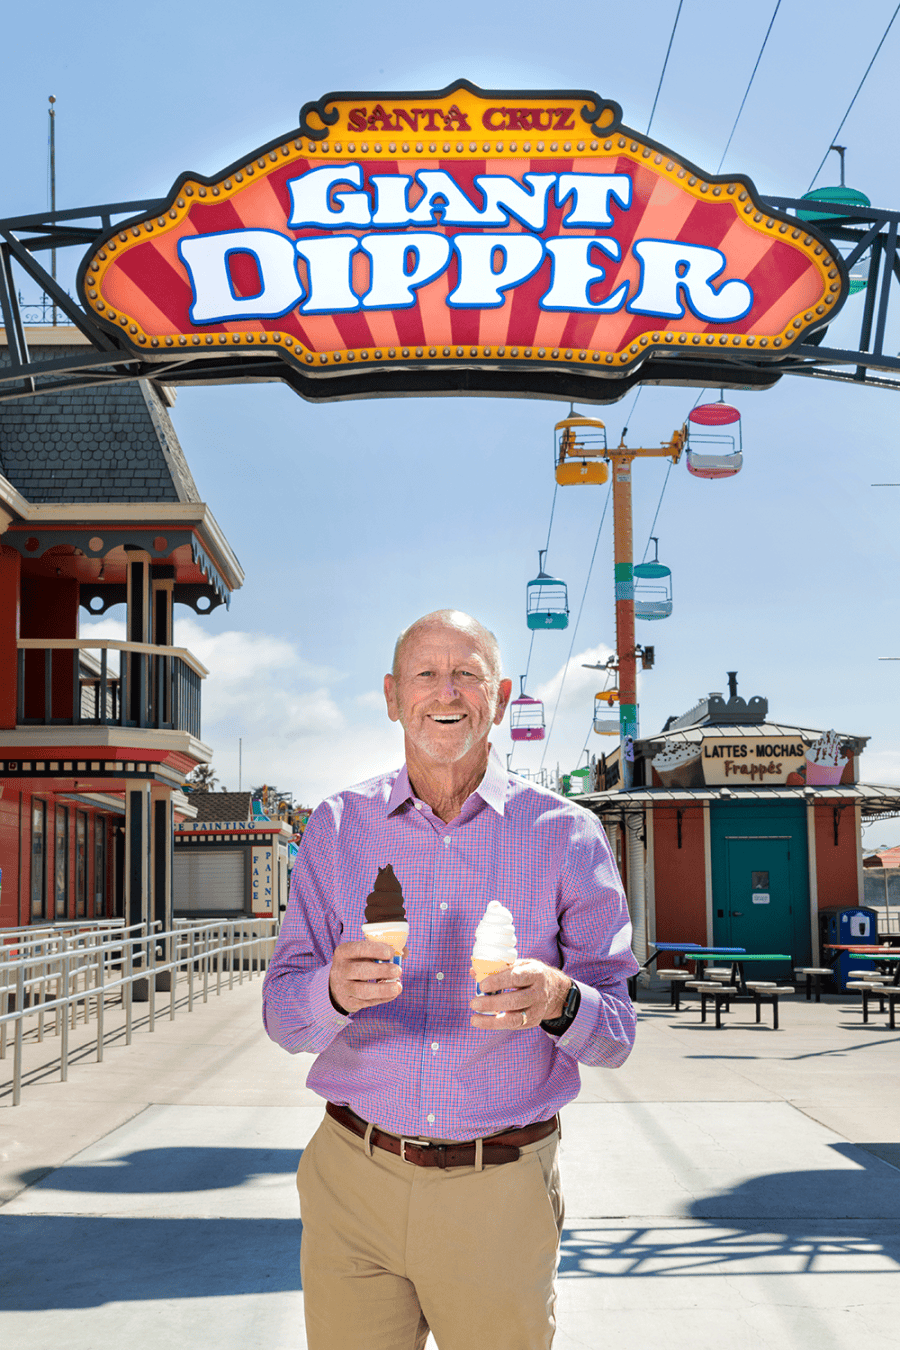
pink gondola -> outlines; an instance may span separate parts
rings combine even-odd
[[[740,414],[737,408],[722,401],[695,407],[689,414],[686,447],[686,459],[688,470],[694,476],[710,479],[729,478],[740,471],[743,463]]]
[[[510,732],[512,741],[532,741],[543,740],[545,736],[544,705],[540,700],[533,699],[524,694],[525,675],[520,680],[520,696],[510,703]]]

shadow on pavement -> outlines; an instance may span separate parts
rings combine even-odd
[[[18,1179],[28,1185],[44,1180],[41,1190],[104,1194],[163,1194],[196,1192],[241,1187],[256,1177],[295,1174],[301,1153],[300,1149],[257,1148],[218,1146],[176,1146],[164,1148],[139,1150],[110,1160],[65,1165],[55,1169],[48,1175],[45,1168],[19,1173]]]
[[[118,1302],[211,1298],[300,1290],[299,1253],[301,1226],[299,1219],[149,1219],[40,1216],[0,1216],[0,1239],[5,1254],[0,1275],[0,1305],[6,1312],[94,1308]]]

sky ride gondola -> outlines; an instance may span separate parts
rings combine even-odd
[[[520,677],[520,697],[510,703],[510,732],[512,741],[530,741],[543,740],[545,736],[544,705],[540,700],[530,698],[524,693],[525,675]]]
[[[618,713],[613,714],[613,705],[619,703],[619,689],[609,689],[598,692],[595,696],[594,704],[593,727],[594,732],[601,735],[620,735],[620,719]]]
[[[651,537],[654,547],[654,559],[634,566],[633,573],[635,579],[634,590],[634,614],[636,619],[657,620],[669,617],[672,612],[672,592],[671,569],[658,561],[658,541],[656,537]]]
[[[743,462],[740,412],[736,407],[721,400],[693,408],[688,417],[686,445],[686,459],[688,471],[694,476],[711,479],[732,477],[740,471]]]
[[[556,424],[554,431],[556,480],[559,485],[601,485],[607,481],[609,472],[607,463],[602,462],[607,450],[605,423],[597,419],[575,416],[573,410],[569,416]]]
[[[840,184],[816,189],[803,194],[801,200],[834,203],[836,207],[845,206],[869,208],[872,201],[863,193],[844,184],[844,156],[846,147],[835,145],[829,148],[839,154],[841,165]],[[849,294],[854,295],[865,289],[868,284],[871,250],[866,250],[850,269]],[[796,210],[797,219],[814,224],[821,221],[843,219],[845,214],[838,210],[831,212]],[[863,223],[855,220],[855,224]]]
[[[543,560],[547,550],[539,550],[539,571],[538,576],[526,584],[526,615],[528,628],[533,630],[548,629],[565,629],[568,625],[569,614],[566,583],[547,574],[543,569]]]

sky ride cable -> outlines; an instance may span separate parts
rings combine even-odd
[[[838,137],[871,70],[894,22],[900,12],[900,3],[898,3],[888,24],[844,115],[835,132],[830,139],[829,147],[826,151],[807,188],[807,192],[811,191],[814,183]]]
[[[683,3],[683,0],[679,0],[678,6],[660,76],[647,127],[647,135],[649,135],[661,90],[671,50]]]
[[[555,722],[573,651],[595,560],[609,504],[612,494],[612,484],[610,484],[606,497],[596,539],[574,628],[570,648],[563,671],[560,687],[550,724],[544,744],[544,748],[539,768],[543,768],[546,753]]]
[[[726,156],[752,86],[780,6],[782,0],[776,0],[775,7],[743,97],[739,109],[717,168],[715,172],[719,174]]]

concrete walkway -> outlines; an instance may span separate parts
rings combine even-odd
[[[621,1071],[584,1070],[582,1094],[565,1112],[562,1154],[567,1203],[556,1350],[615,1344],[698,1350],[795,1350],[894,1350],[900,1336],[900,1037],[878,1013],[866,1028],[852,996],[810,1005],[795,997],[782,1005],[782,1031],[754,1025],[745,1005],[731,1011],[725,1028],[701,1027],[695,1004],[676,1014],[662,1003],[642,1002],[638,1048]],[[15,1109],[0,1097],[0,1242],[0,1343],[9,1350],[114,1350],[138,1343],[143,1349],[302,1350],[305,1345],[297,1263],[300,1233],[293,1177],[298,1156],[322,1115],[321,1101],[303,1087],[310,1057],[290,1058],[265,1039],[259,1023],[260,984],[256,980],[136,1037],[130,1049],[114,1043],[100,1065],[86,1057],[72,1066],[68,1083],[31,1081]]]

